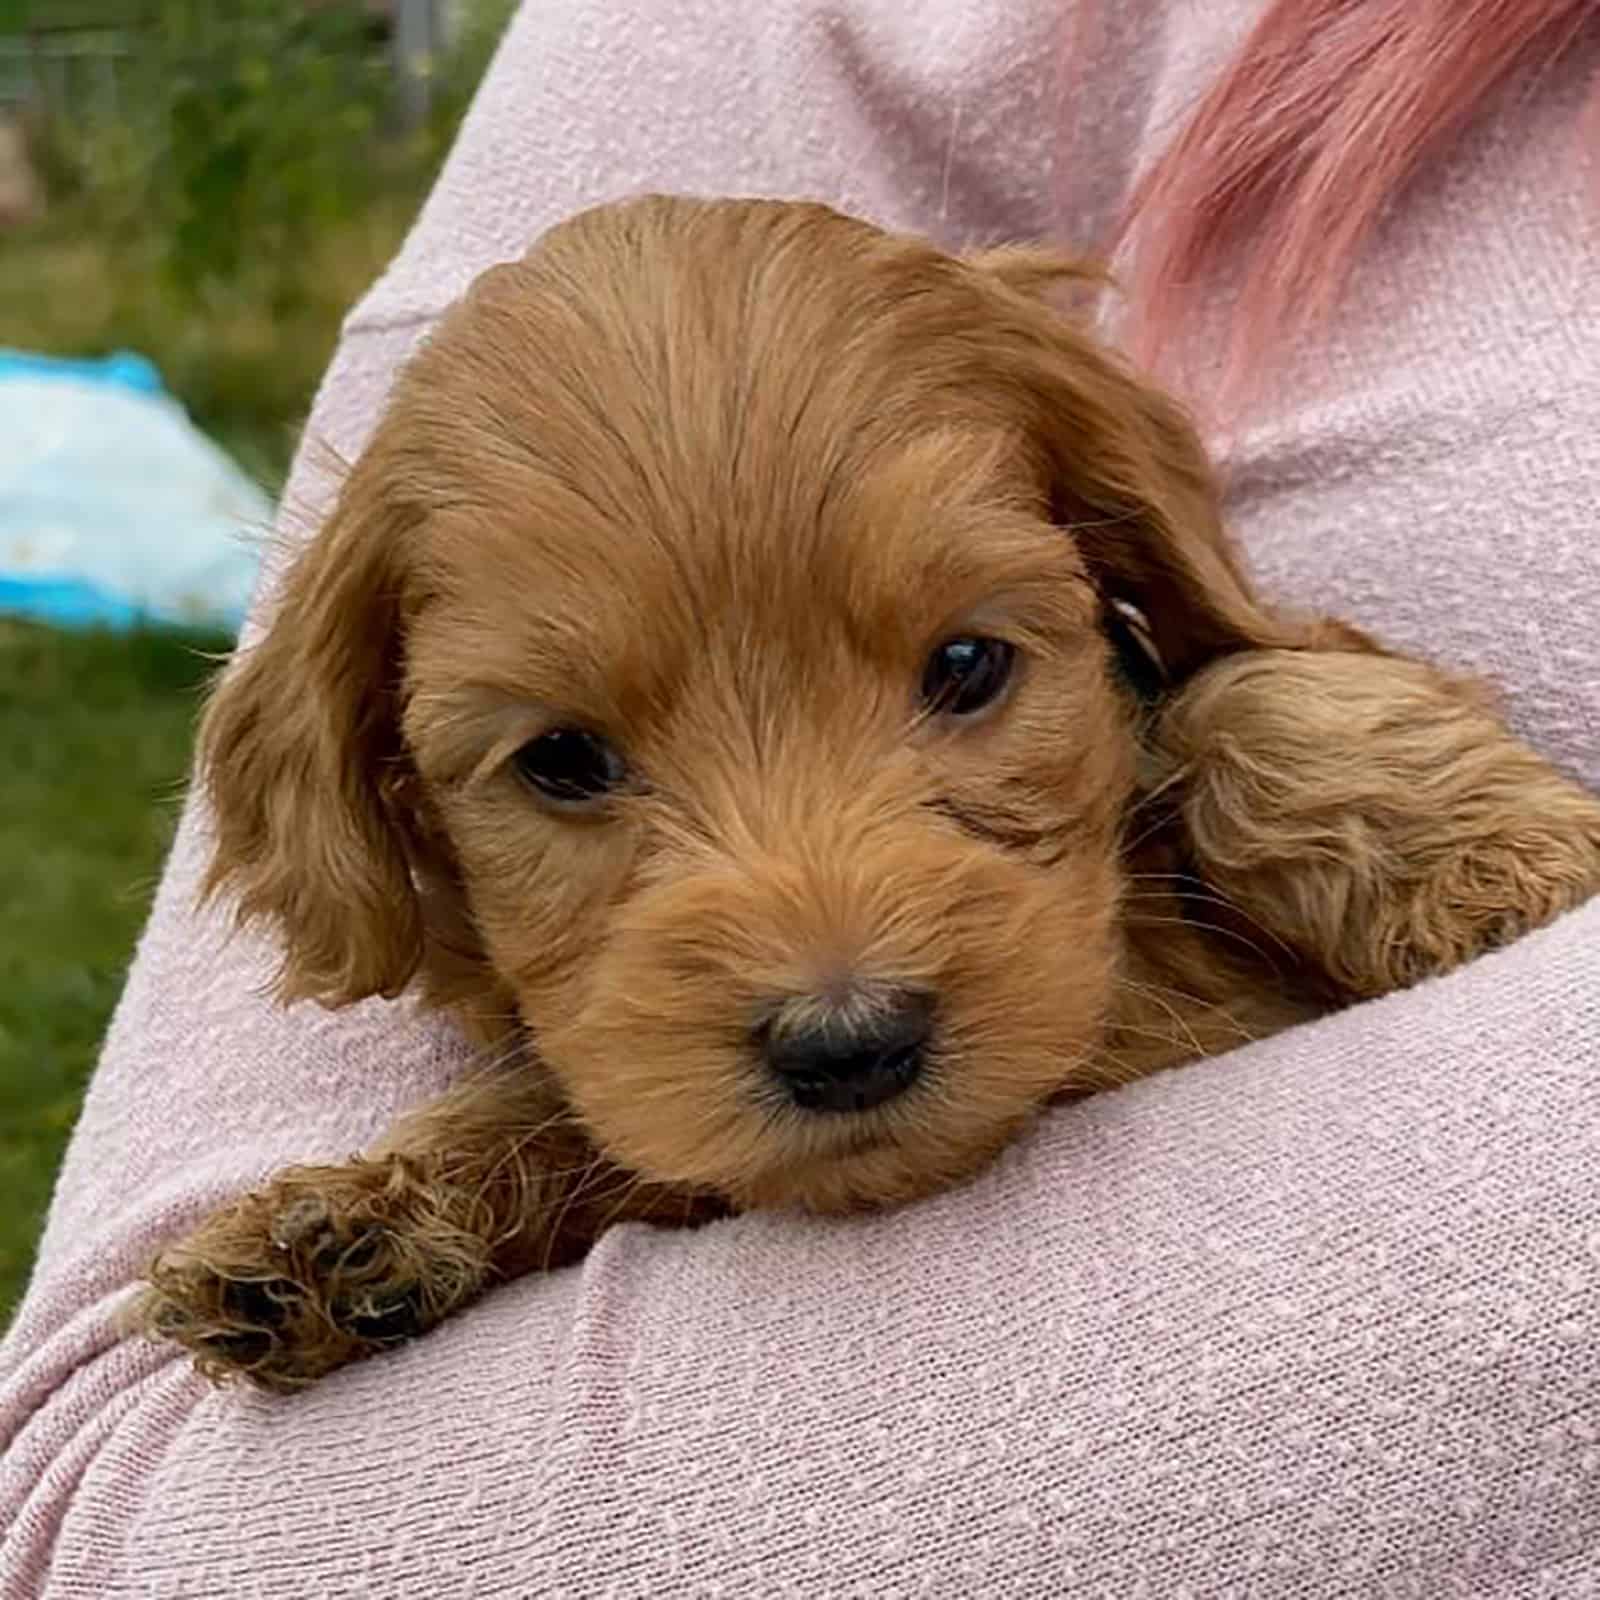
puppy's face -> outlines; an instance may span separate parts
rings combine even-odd
[[[1132,795],[1137,708],[1115,670],[1103,623],[1110,594],[1138,598],[1175,662],[1222,647],[1246,602],[1216,542],[1203,471],[1178,420],[1025,294],[1026,258],[967,265],[812,207],[650,202],[588,214],[482,281],[408,373],[331,526],[296,572],[273,633],[218,695],[207,737],[221,836],[218,873],[287,927],[290,987],[335,998],[399,986],[417,966],[477,974],[479,1009],[513,1008],[601,1149],[647,1177],[717,1190],[738,1204],[839,1208],[904,1198],[947,1182],[987,1158],[1095,1049],[1118,983],[1120,824]],[[287,739],[289,771],[328,792],[250,799]],[[1185,583],[1217,597],[1175,615],[1167,597]],[[281,656],[277,719],[260,703],[273,653]]]
[[[611,487],[600,504],[558,482],[535,452],[504,481],[504,498],[434,522],[422,537],[427,596],[407,635],[405,740],[454,854],[485,952],[575,1107],[614,1158],[653,1177],[713,1186],[746,1203],[883,1198],[939,1181],[986,1152],[1064,1078],[1100,1023],[1114,957],[1116,822],[1131,781],[1127,715],[1107,668],[1096,596],[1070,541],[1051,525],[1005,438],[961,429],[874,438],[871,414],[836,404],[744,442],[742,459],[652,464],[637,476],[620,456],[590,463]],[[850,445],[831,488],[816,476],[839,428]],[[673,396],[664,395],[653,445],[669,451]]]

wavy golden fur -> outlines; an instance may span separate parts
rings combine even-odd
[[[458,1016],[497,1061],[347,1166],[298,1168],[210,1220],[156,1263],[141,1318],[195,1350],[207,1370],[285,1389],[430,1326],[500,1277],[573,1259],[614,1219],[690,1220],[745,1207],[857,1208],[907,1200],[970,1175],[1051,1100],[1112,1085],[1439,972],[1560,912],[1600,886],[1600,806],[1512,739],[1479,693],[1335,623],[1278,617],[1254,595],[1224,535],[1206,458],[1184,417],[1051,301],[1084,276],[1067,261],[1021,249],[960,260],[814,205],[650,199],[588,211],[478,282],[407,369],[332,516],[290,572],[268,632],[222,678],[204,723],[202,761],[218,829],[210,886],[283,936],[282,994],[340,1004],[413,986]],[[817,1111],[781,1079],[797,1040],[879,1037],[886,1018],[915,1032],[888,1097]],[[580,729],[616,755],[615,783],[591,804],[541,800],[518,766],[551,728]],[[918,694],[942,645],[1001,640],[1011,677],[979,713],[954,715]]]

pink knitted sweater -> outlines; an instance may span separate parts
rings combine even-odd
[[[914,1596],[1565,1597],[1600,1590],[1600,904],[1445,981],[1056,1114],[968,1188],[900,1212],[848,1223],[753,1215],[692,1235],[619,1227],[581,1268],[513,1284],[424,1340],[289,1400],[210,1390],[167,1350],[118,1342],[112,1316],[154,1245],[284,1161],[349,1153],[460,1067],[452,1030],[399,1004],[282,1012],[259,996],[270,955],[192,906],[207,824],[190,808],[62,1176],[34,1284],[0,1357],[0,1594],[16,1596]],[[344,453],[357,449],[407,348],[470,277],[582,204],[645,187],[813,195],[956,245],[1016,236],[1095,237],[1180,110],[1238,42],[1258,0],[1113,4],[1090,52],[1061,60],[1061,0],[542,1],[524,9],[410,244],[350,322],[314,423]],[[1536,746],[1600,786],[1600,293],[1592,205],[1568,155],[1594,48],[1535,85],[1523,82],[1390,218],[1338,326],[1299,362],[1285,403],[1231,445],[1231,520],[1270,593],[1344,614],[1403,647],[1494,676]],[[306,462],[290,497],[313,516],[326,487]]]

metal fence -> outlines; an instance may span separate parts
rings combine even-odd
[[[120,105],[134,53],[134,38],[124,30],[84,28],[31,29],[27,34],[0,36],[0,108],[38,102],[53,110],[74,114],[115,114]]]
[[[117,114],[127,95],[137,53],[138,35],[131,29],[75,24],[35,25],[20,33],[0,34],[0,112],[25,104],[37,104],[57,114],[87,118]],[[407,125],[418,123],[428,110],[433,60],[447,46],[463,15],[461,0],[390,0],[390,49],[400,116]]]

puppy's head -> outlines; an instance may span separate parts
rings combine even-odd
[[[835,1208],[902,1198],[950,1180],[986,1157],[1094,1051],[1117,988],[1121,824],[1133,792],[1139,703],[1119,674],[1105,620],[1118,599],[1141,607],[1168,673],[1179,678],[1221,651],[1275,640],[1225,552],[1206,466],[1182,418],[1045,305],[1040,285],[1071,270],[1026,252],[961,261],[814,206],[647,200],[588,213],[549,234],[525,261],[487,273],[412,364],[328,524],[292,572],[269,634],[227,676],[210,709],[203,748],[220,830],[214,879],[284,931],[286,992],[338,1002],[423,981],[479,1018],[517,1016],[601,1148],[647,1177],[717,1190],[735,1202]]]

